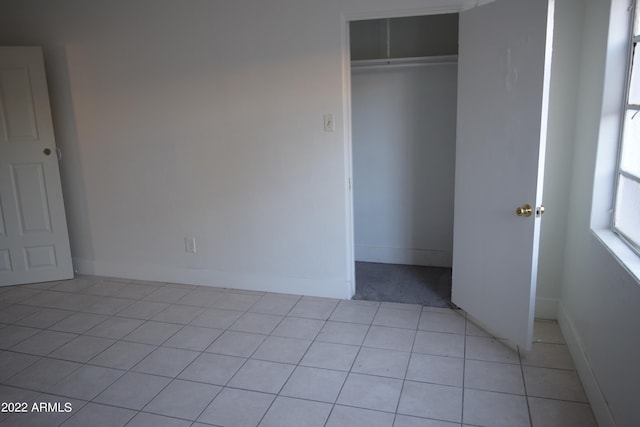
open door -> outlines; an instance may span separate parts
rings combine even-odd
[[[73,278],[73,272],[64,206],[44,66],[42,50],[37,47],[0,47],[0,286],[66,279]]]
[[[527,350],[531,348],[535,300],[540,217],[536,210],[541,204],[553,22],[553,0],[496,0],[498,1],[460,13],[458,84],[458,111],[456,156],[452,301],[491,333]],[[517,216],[516,209],[526,204],[531,206],[531,216],[525,208]]]

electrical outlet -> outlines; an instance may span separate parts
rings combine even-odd
[[[327,132],[331,132],[335,131],[334,115],[330,113],[326,114],[325,113],[323,117],[324,119],[324,131]]]
[[[195,237],[186,234],[185,239],[185,251],[188,253],[196,253],[196,246]]]

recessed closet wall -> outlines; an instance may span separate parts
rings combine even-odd
[[[455,141],[457,85],[457,48],[458,18],[457,14],[418,17],[385,19],[351,22],[350,33],[352,66],[353,186],[354,190],[355,254],[356,261],[451,267],[452,256]]]

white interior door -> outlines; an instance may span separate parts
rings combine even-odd
[[[10,285],[73,278],[73,272],[54,136],[42,51],[39,47],[0,47],[0,285]]]
[[[460,13],[458,111],[456,161],[452,301],[490,332],[526,349],[531,347],[535,298],[538,244],[540,220],[535,214],[529,217],[517,217],[515,209],[526,203],[534,208],[541,205],[553,13],[553,0],[498,0],[492,3]]]

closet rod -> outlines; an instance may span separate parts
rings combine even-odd
[[[351,61],[351,68],[355,70],[363,70],[391,68],[396,68],[417,67],[450,64],[457,64],[458,60],[458,55],[442,55],[440,56],[412,57],[410,58],[392,58],[363,60],[355,60]]]

